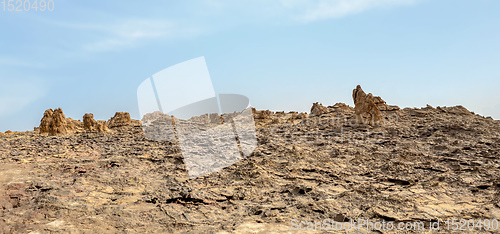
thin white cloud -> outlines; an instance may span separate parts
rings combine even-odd
[[[239,16],[233,20],[240,21],[245,21],[244,17],[250,17],[250,21],[271,22],[275,19],[296,22],[310,22],[335,18],[340,18],[355,14],[361,13],[372,9],[384,7],[393,7],[409,5],[423,0],[244,0],[236,1],[214,0],[203,0],[207,12],[217,12],[213,15],[224,15],[224,13],[231,13]]]
[[[290,10],[292,10],[296,13],[295,17],[302,21],[308,22],[333,18],[339,18],[358,13],[371,9],[381,7],[408,5],[414,3],[416,0],[281,0],[282,6]]]
[[[96,25],[89,27],[90,31],[100,34],[98,39],[83,45],[83,49],[87,51],[95,52],[124,49],[122,48],[132,47],[144,41],[152,39],[165,38],[171,36],[173,31],[175,30],[175,26],[172,22],[164,20],[127,20],[127,21],[115,24],[101,25]]]
[[[160,19],[120,19],[113,22],[85,23],[73,23],[54,21],[45,21],[46,23],[69,30],[74,30],[75,35],[82,35],[75,46],[83,51],[77,52],[100,52],[121,50],[141,45],[145,42],[157,39],[167,39],[187,37],[198,35],[202,31],[197,28],[186,25],[180,25],[172,20]]]

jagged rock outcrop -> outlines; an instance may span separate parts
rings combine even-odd
[[[475,114],[471,112],[464,107],[460,105],[456,106],[450,107],[443,106],[445,107],[437,107],[437,110],[439,110],[442,112],[459,115],[471,115]]]
[[[129,113],[127,112],[116,112],[114,116],[109,120],[108,120],[107,124],[108,128],[112,128],[130,125],[132,121]]]
[[[283,111],[275,112],[268,110],[263,110],[259,111],[254,108],[252,108],[253,113],[256,124],[262,125],[284,123],[290,123],[294,124],[300,122],[300,120],[307,118],[309,115],[306,113],[299,113],[295,111],[291,111],[287,113]]]
[[[271,115],[274,114],[269,110],[264,110],[260,111],[255,109],[256,108],[252,108],[253,114],[254,114],[254,118],[257,119],[262,120],[271,119]]]
[[[47,109],[44,113],[44,114],[41,120],[39,128],[40,133],[49,133],[52,121],[53,110],[51,109]]]
[[[387,105],[385,101],[380,97],[378,96],[373,96],[373,100],[375,104],[380,111],[393,111],[401,109],[397,106],[393,105]]]
[[[94,119],[93,114],[89,113],[86,113],[83,117],[84,130],[89,131],[94,131],[96,124],[97,126],[97,121]]]
[[[96,121],[91,113],[87,113],[83,116],[83,120],[84,130],[87,131],[93,131],[104,132],[108,130],[107,127],[107,122],[105,121]]]
[[[355,106],[355,113],[358,123],[363,123],[363,115],[369,114],[368,123],[372,125],[380,123],[383,119],[382,114],[375,103],[373,95],[370,93],[367,95],[362,89],[360,85],[357,85],[356,89],[354,89],[352,94]]]
[[[74,132],[79,127],[78,121],[71,119],[66,119],[66,118],[61,108],[59,108],[54,110],[50,109],[46,110],[40,124],[39,130],[41,134],[49,133],[47,135],[54,136],[63,135]]]
[[[333,112],[335,113],[350,114],[354,112],[354,108],[349,106],[344,103],[336,103],[336,104],[332,106],[328,106],[327,108]]]
[[[315,102],[317,103],[313,103],[313,105],[310,110],[311,116],[319,116],[327,113],[327,107],[323,106],[321,103]]]
[[[65,117],[64,114],[61,109],[56,109],[53,113],[49,129],[49,135],[55,136],[56,135],[63,135],[67,133]]]

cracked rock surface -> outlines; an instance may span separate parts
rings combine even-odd
[[[265,112],[265,118],[256,118],[258,145],[251,155],[219,171],[194,179],[189,179],[180,147],[177,143],[146,140],[140,121],[117,121],[108,132],[82,132],[60,136],[40,135],[37,131],[0,134],[0,233],[81,233],[210,232],[243,233],[255,231],[270,232],[290,232],[292,218],[305,222],[327,219],[343,222],[362,219],[399,222],[416,221],[428,224],[431,219],[500,219],[500,121],[473,114],[462,107],[428,107],[418,109],[407,108],[384,113],[386,120],[382,126],[373,127],[356,124],[353,110],[330,107],[327,112],[312,116],[305,115],[298,117],[297,113]]]

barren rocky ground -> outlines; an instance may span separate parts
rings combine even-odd
[[[113,127],[107,132],[80,132],[58,136],[40,135],[39,130],[4,134],[0,135],[0,233],[90,233],[253,232],[290,232],[292,219],[308,222],[327,219],[344,222],[366,219],[389,222],[422,222],[428,225],[431,221],[453,219],[500,219],[500,121],[474,114],[461,107],[435,108],[429,106],[421,109],[409,108],[385,112],[385,122],[381,126],[357,125],[351,108],[331,108],[320,116],[290,113],[255,112],[258,146],[250,156],[227,168],[195,179],[189,179],[179,145],[175,143],[151,141],[145,138],[140,122],[136,121],[124,126]],[[350,232],[370,232],[367,228]],[[448,232],[441,222],[441,232]],[[472,232],[486,232],[476,229]]]

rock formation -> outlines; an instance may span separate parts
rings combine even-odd
[[[106,121],[98,120],[95,128],[97,131],[102,132],[108,131],[107,124],[107,122]]]
[[[273,115],[273,113],[269,110],[264,110],[260,111],[255,109],[256,108],[252,108],[252,109],[254,116],[255,119],[265,120],[267,119],[271,119],[271,115]]]
[[[87,131],[95,131],[102,132],[107,131],[107,125],[106,121],[96,121],[91,113],[87,113],[83,116],[83,120],[84,130]]]
[[[314,105],[311,108],[310,112],[312,116],[319,116],[327,113],[327,108],[320,103],[317,102],[312,104]]]
[[[46,110],[42,119],[40,125],[39,129],[41,134],[47,133],[52,136],[64,135],[75,131],[78,125],[75,120],[71,119],[66,119],[66,118],[61,108],[59,108],[54,110],[50,109]]]
[[[368,123],[372,125],[377,124],[382,121],[383,117],[375,102],[372,94],[370,93],[367,95],[362,89],[360,85],[357,85],[356,89],[353,90],[353,98],[355,106],[355,113],[358,123],[363,123],[363,115],[368,113],[369,117]],[[378,102],[380,103],[381,98]]]
[[[53,110],[51,109],[47,109],[44,113],[43,117],[41,120],[41,122],[39,128],[40,133],[49,133],[50,131],[50,126],[51,128]]]
[[[108,121],[107,126],[108,124],[108,128],[112,128],[124,126],[129,125],[132,121],[129,113],[127,112],[116,112],[114,116],[109,120]]]
[[[373,100],[375,104],[380,111],[393,111],[401,109],[397,106],[393,105],[387,105],[385,101],[380,97],[378,96],[373,96]]]
[[[83,117],[84,130],[89,131],[94,131],[95,126],[97,125],[97,121],[94,120],[93,116],[94,115],[90,113],[86,113]]]
[[[130,125],[136,122],[141,122],[137,120],[132,120],[129,113],[125,112],[116,112],[113,118],[107,121],[95,120],[93,114],[87,112],[83,117],[83,122],[70,118],[66,118],[61,108],[53,110],[48,108],[44,113],[44,115],[40,122],[40,126],[34,128],[34,131],[43,134],[47,134],[51,136],[55,136],[68,134],[82,132],[108,132],[108,127],[112,128]]]

